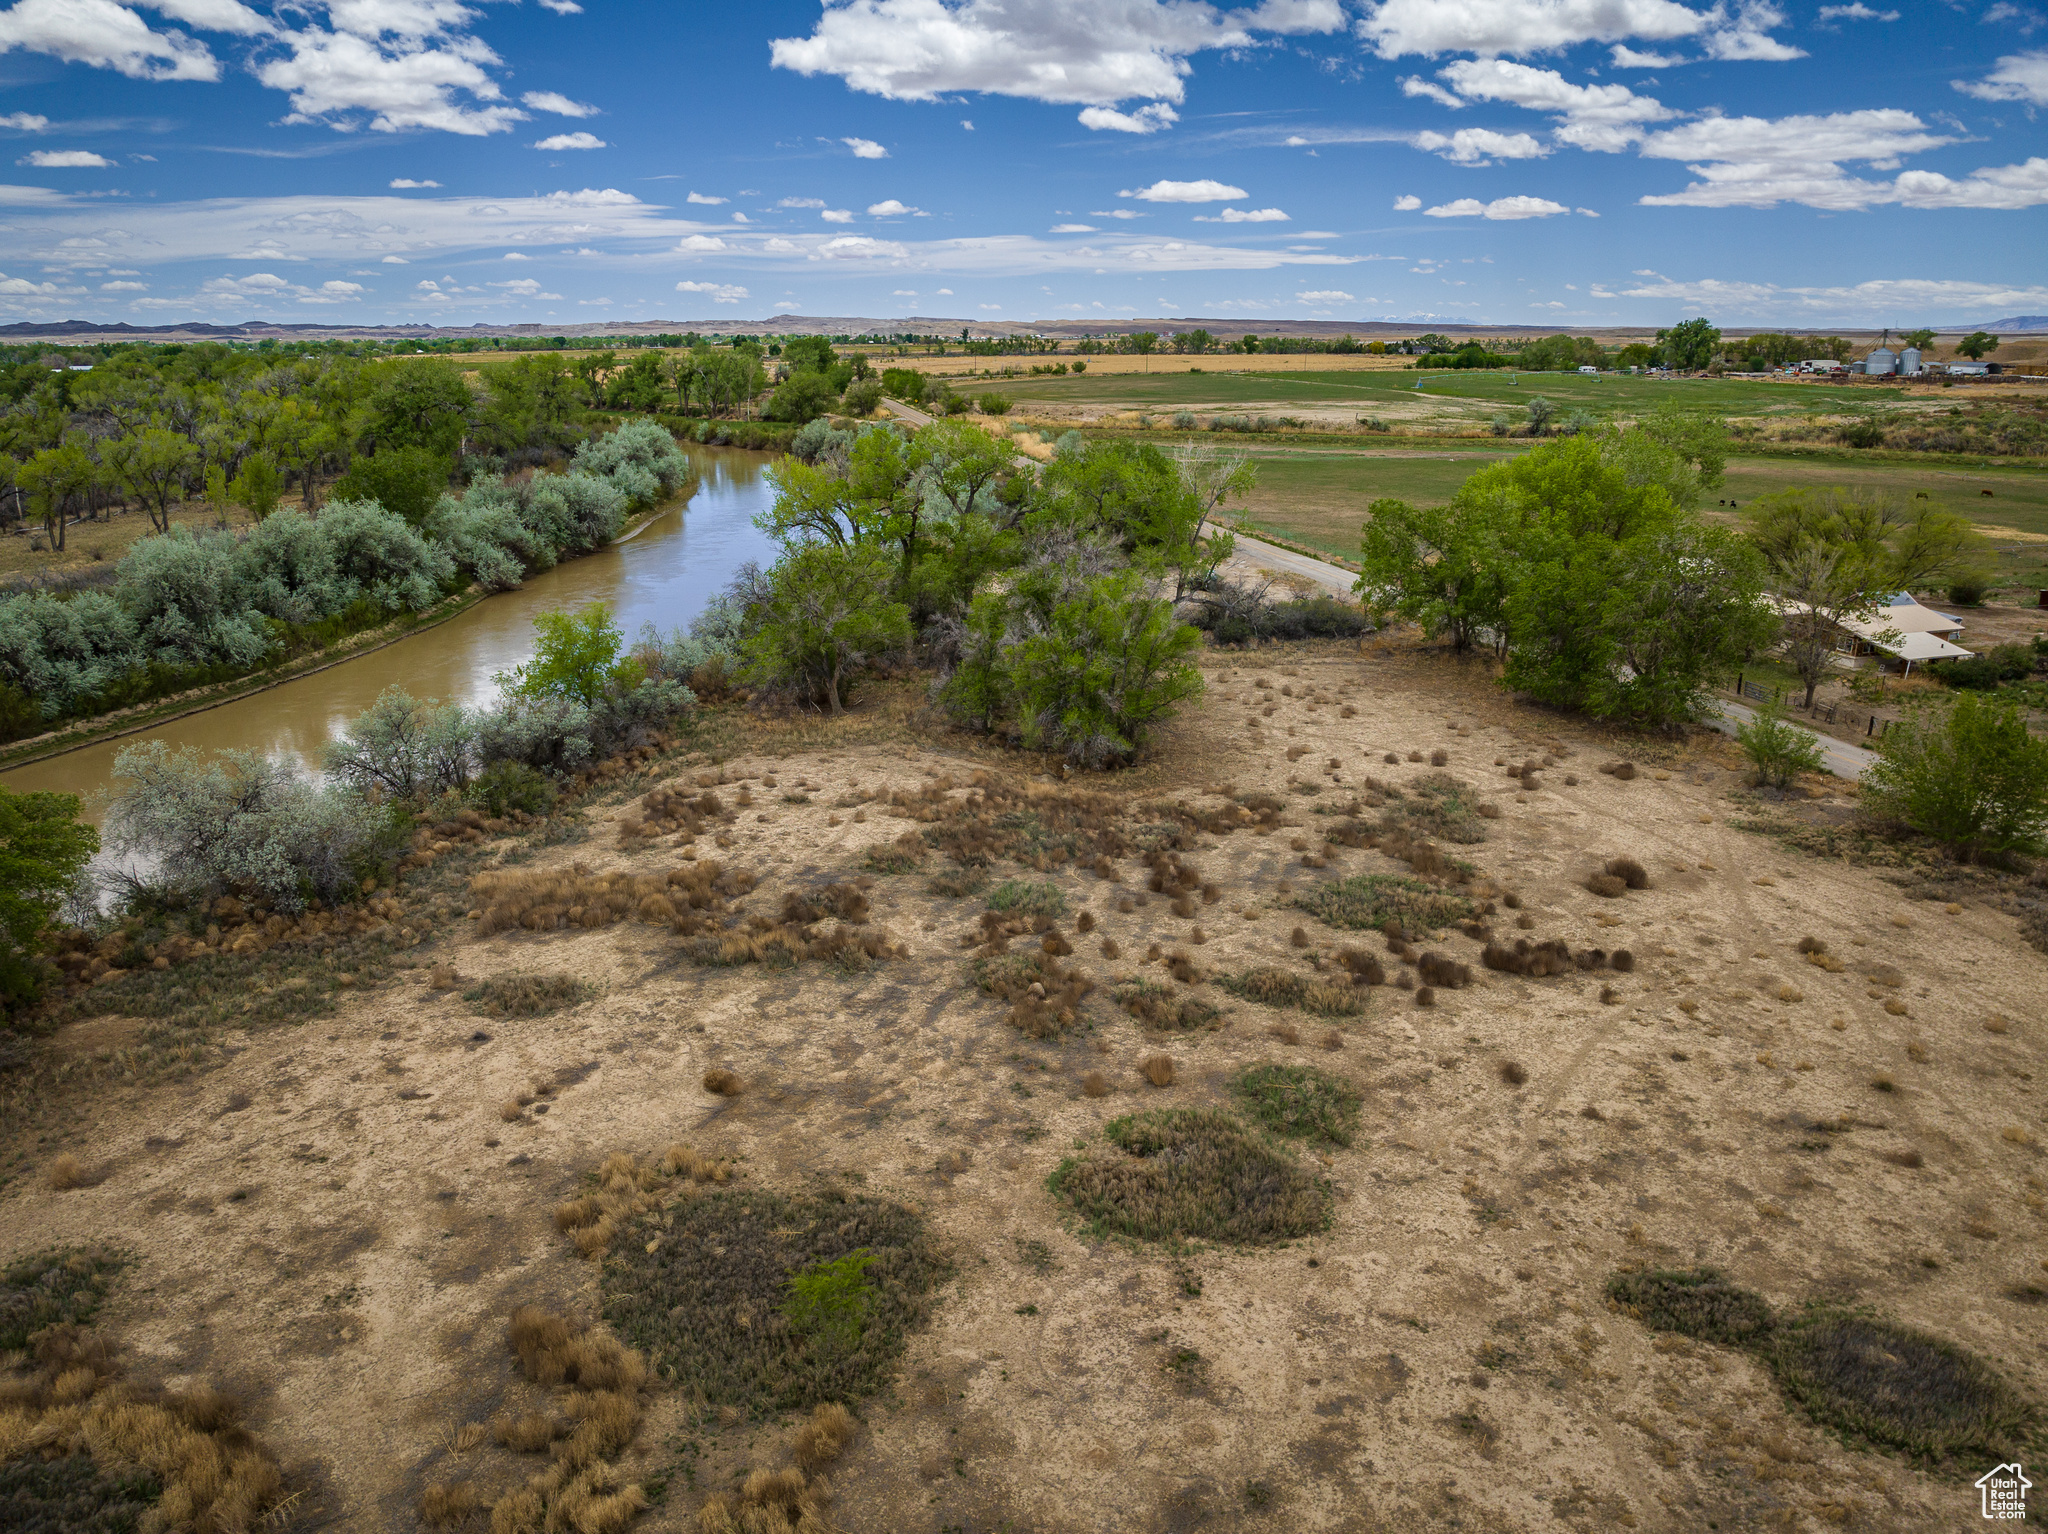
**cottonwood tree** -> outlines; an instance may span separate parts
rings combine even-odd
[[[155,529],[166,533],[170,528],[169,506],[182,500],[199,455],[191,443],[167,430],[155,427],[110,443],[102,450],[106,462],[125,488],[142,504]]]
[[[872,544],[813,544],[788,549],[751,594],[750,632],[744,649],[750,673],[762,680],[791,686],[835,717],[845,710],[854,673],[883,654],[902,649],[913,635],[907,606],[892,597],[891,569],[884,553]]]
[[[1964,692],[1944,712],[1939,705],[1922,705],[1909,720],[1895,724],[1886,732],[1879,760],[1863,776],[1866,807],[1939,841],[1957,861],[2042,851],[2048,836],[2048,743],[2033,738],[2019,706]]]

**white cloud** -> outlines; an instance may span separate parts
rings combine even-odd
[[[999,312],[1003,306],[999,304],[982,303],[977,306],[980,310],[994,312]]]
[[[857,158],[866,159],[880,159],[889,157],[887,149],[875,141],[858,137],[843,137],[840,141],[848,147]]]
[[[501,259],[507,262],[529,262],[533,258],[523,252],[513,251],[504,254]]]
[[[1113,209],[1111,210],[1091,210],[1089,216],[1115,219],[1120,220],[1133,220],[1148,216],[1139,211],[1126,209]]]
[[[2044,179],[2048,160],[2032,159],[2018,165],[1982,168],[1959,180],[1926,171],[1907,171],[1890,180],[1857,179],[1842,168],[1846,162],[1863,162],[1880,171],[1897,170],[1902,157],[1956,142],[1952,135],[1932,131],[1914,114],[1897,109],[1876,109],[1832,115],[1781,119],[1713,118],[1652,134],[1641,145],[1645,157],[1685,160],[1697,180],[1680,192],[1641,198],[1647,206],[1765,207],[1788,201],[1832,211],[1848,211],[1888,203],[1930,208],[2026,208],[2048,202]]]
[[[676,247],[677,251],[694,253],[726,251],[729,247],[721,237],[693,234],[683,238]]]
[[[815,249],[814,256],[825,260],[842,260],[900,258],[908,255],[907,247],[898,242],[862,236],[839,236],[826,241]]]
[[[1217,222],[1229,224],[1244,223],[1259,223],[1289,221],[1289,216],[1277,207],[1253,210],[1242,210],[1234,208],[1225,208],[1217,217],[1197,216],[1195,222]]]
[[[686,293],[699,293],[711,296],[716,303],[723,304],[736,303],[750,296],[748,289],[742,286],[706,282],[682,281],[675,284],[675,291]]]
[[[391,254],[382,257],[380,264],[405,265],[410,263],[402,256]]]
[[[94,152],[81,150],[37,150],[15,162],[19,165],[53,169],[114,168],[115,162]]]
[[[1545,157],[1549,152],[1541,142],[1527,133],[1505,134],[1488,129],[1464,128],[1447,135],[1425,130],[1415,135],[1411,142],[1416,148],[1440,154],[1444,158],[1459,164],[1484,165],[1495,159],[1521,160]]]
[[[937,289],[937,296],[953,296],[953,290],[949,288],[942,288]]]
[[[1687,62],[1681,57],[1631,49],[1624,45],[1617,45],[1610,49],[1610,61],[1616,68],[1655,69],[1675,67]]]
[[[538,0],[543,8],[556,14],[566,16],[583,14],[583,6],[574,0]]]
[[[464,35],[441,37],[442,28],[468,19],[471,13],[462,6],[425,0],[418,8],[399,0],[389,14],[383,9],[388,0],[330,0],[331,33],[312,28],[286,34],[289,56],[259,63],[254,70],[262,84],[290,93],[292,123],[326,122],[342,130],[357,126],[366,112],[371,131],[392,132],[423,128],[476,137],[508,130],[528,114],[502,102],[502,91],[484,66],[500,63],[495,53],[478,39]]]
[[[599,114],[596,107],[578,102],[557,92],[526,92],[521,99],[524,105],[533,110],[573,118],[586,118]]]
[[[0,115],[0,128],[29,133],[40,132],[47,128],[49,120],[46,116],[25,112],[16,112],[11,114]]]
[[[772,64],[806,75],[837,75],[855,90],[898,100],[932,101],[951,92],[982,92],[1060,104],[1106,107],[1128,100],[1182,102],[1188,54],[1249,45],[1259,35],[1332,34],[1345,25],[1340,0],[1266,0],[1254,7],[1225,11],[1185,0],[890,0],[850,0],[826,7],[811,36],[771,41]]]
[[[2023,101],[2036,106],[2048,106],[2048,50],[2001,57],[1990,75],[1978,82],[1951,81],[1953,88],[1979,99],[1993,101]]]
[[[713,206],[722,205],[730,200],[724,197],[701,194],[693,190],[687,194],[686,202],[692,204]]]
[[[1142,135],[1164,130],[1178,121],[1178,114],[1166,103],[1154,102],[1129,113],[1107,107],[1095,106],[1085,108],[1077,115],[1081,125],[1095,131],[1117,131]]]
[[[802,208],[809,209],[814,208],[821,209],[826,205],[822,199],[797,197],[785,197],[775,204],[779,207],[793,209]]]
[[[730,215],[732,222],[739,224],[746,224],[750,222],[748,217],[744,212],[736,211]]]
[[[761,247],[762,251],[769,254],[801,254],[803,250],[802,246],[784,238],[776,236],[765,241]]]
[[[1576,207],[1572,210],[1582,216],[1598,219],[1602,216],[1598,211],[1584,207]]]
[[[1698,36],[1724,17],[1722,6],[1705,13],[1670,0],[1376,0],[1355,28],[1382,58],[1464,52],[1491,56],[1552,52],[1590,41],[1617,43],[1631,38],[1667,41]]]
[[[2042,312],[2048,305],[2048,285],[2017,286],[1934,279],[1877,279],[1852,286],[1794,287],[1713,279],[1675,280],[1649,270],[1634,274],[1652,280],[1622,291],[1620,296],[1651,300],[1722,318],[1746,317],[1792,319],[1865,325],[1884,322],[1901,313],[1929,315],[2022,311]]]
[[[1768,29],[1785,24],[1785,13],[1767,0],[1746,0],[1731,23],[1724,28],[1709,32],[1704,40],[1704,50],[1710,58],[1734,61],[1787,61],[1805,57],[1803,50],[1768,36]]]
[[[819,214],[822,220],[829,223],[842,224],[851,223],[855,217],[851,209],[826,209]]]
[[[573,133],[553,135],[536,142],[532,147],[545,151],[594,150],[609,147],[605,141],[586,131],[578,131]]]
[[[180,31],[154,32],[135,12],[110,0],[19,0],[11,9],[0,13],[0,54],[16,48],[98,68],[111,69],[135,79],[217,81],[221,67],[206,46]]]
[[[389,182],[390,188],[397,190],[420,189],[437,189],[442,185],[437,180],[425,179],[395,178]]]
[[[143,292],[148,291],[148,284],[131,281],[112,281],[100,283],[100,292]]]
[[[1249,196],[1245,190],[1211,179],[1188,181],[1161,180],[1146,188],[1119,191],[1118,196],[1156,203],[1197,203],[1238,200]]]
[[[1654,99],[1636,94],[1623,85],[1575,85],[1556,71],[1497,59],[1456,61],[1439,73],[1461,100],[1500,101],[1561,118],[1558,140],[1583,149],[1614,153],[1641,138],[1644,124],[1671,119],[1676,114]]]
[[[1326,290],[1310,290],[1297,293],[1297,300],[1304,303],[1319,306],[1328,306],[1356,302],[1352,294],[1339,290],[1330,289]]]
[[[1887,22],[1897,21],[1900,14],[1897,10],[1879,12],[1858,1],[1854,3],[1839,5],[1826,5],[1820,8],[1817,19],[1823,23],[1836,20],[1877,20]]]
[[[1422,202],[1419,197],[1412,195],[1403,195],[1395,200],[1393,207],[1395,211],[1414,211],[1421,208]]]
[[[1052,227],[1050,232],[1056,234],[1069,234],[1097,232],[1097,226],[1078,223],[1064,223]]]
[[[317,288],[292,283],[274,273],[258,272],[240,278],[225,276],[208,280],[201,285],[196,297],[203,303],[215,305],[226,304],[246,308],[250,299],[277,301],[289,298],[301,304],[324,305],[357,301],[366,290],[361,284],[337,280],[326,281]]]
[[[963,119],[959,122],[962,129],[970,132],[975,131],[974,123],[971,120]]]
[[[1464,198],[1424,210],[1426,216],[1439,218],[1482,217],[1491,220],[1517,220],[1546,217],[1567,213],[1571,210],[1563,205],[1546,199],[1524,195],[1517,195],[1482,202],[1474,198]]]
[[[895,217],[921,215],[921,210],[903,203],[897,199],[891,198],[869,205],[865,212],[872,217]]]

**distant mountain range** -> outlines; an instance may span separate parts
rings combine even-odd
[[[2048,315],[2008,317],[1975,327],[1994,333],[2048,331]]]

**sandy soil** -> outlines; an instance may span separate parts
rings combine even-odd
[[[969,983],[960,940],[981,902],[933,898],[918,875],[878,881],[874,917],[910,950],[866,973],[695,969],[655,927],[437,941],[414,956],[471,975],[565,969],[604,987],[582,1008],[532,1021],[480,1021],[421,969],[300,1029],[245,1036],[230,1064],[188,1084],[67,1103],[70,1148],[105,1178],[64,1194],[24,1177],[0,1192],[0,1257],[51,1243],[117,1242],[139,1259],[102,1318],[148,1376],[238,1389],[305,1494],[292,1508],[301,1529],[407,1530],[424,1484],[468,1476],[491,1492],[532,1469],[492,1446],[455,1453],[456,1428],[527,1397],[502,1343],[505,1317],[524,1302],[595,1314],[598,1275],[553,1228],[551,1208],[612,1150],[651,1155],[672,1141],[740,1160],[741,1182],[792,1191],[832,1175],[923,1209],[958,1268],[836,1473],[835,1522],[850,1531],[1941,1529],[1974,1524],[1971,1489],[1841,1445],[1790,1410],[1748,1357],[1651,1333],[1606,1307],[1602,1285],[1624,1263],[1717,1264],[1782,1306],[1823,1295],[1872,1305],[1992,1357],[2037,1398],[2048,1394],[2048,1331],[2018,1293],[2048,1259],[2040,1060],[2048,962],[1992,910],[1908,902],[1876,872],[1809,859],[1729,824],[1738,780],[1721,743],[1674,749],[1630,783],[1594,771],[1611,751],[1449,663],[1335,647],[1272,661],[1212,662],[1210,695],[1115,793],[1192,798],[1220,782],[1288,795],[1303,836],[1368,773],[1398,783],[1432,769],[1380,756],[1437,747],[1504,810],[1487,843],[1458,850],[1523,900],[1539,935],[1636,952],[1634,975],[1530,981],[1478,971],[1475,942],[1453,931],[1441,942],[1479,976],[1426,1011],[1389,986],[1323,1050],[1323,1022],[1230,999],[1216,1030],[1159,1039],[1098,997],[1068,1040],[1028,1041]],[[1335,1191],[1332,1228],[1288,1247],[1197,1253],[1198,1297],[1165,1254],[1079,1239],[1044,1186],[1061,1156],[1119,1112],[1224,1102],[1235,1071],[1264,1059],[1301,1060],[1352,1075],[1366,1093],[1359,1141],[1321,1159]],[[763,878],[747,910],[856,869],[863,850],[906,829],[874,804],[855,822],[848,790],[922,786],[963,758],[937,733],[916,744],[725,762],[757,792],[722,858]],[[1310,879],[1400,868],[1367,850],[1307,871],[1284,831],[1214,837],[1190,857],[1226,890],[1201,916],[1204,966],[1304,965],[1289,929],[1349,942],[1288,905]],[[641,1530],[693,1528],[698,1490],[781,1456],[784,1428],[697,1424],[674,1393],[656,1395],[622,1473],[676,1478]],[[1101,981],[1136,972],[1147,944],[1190,941],[1162,901],[1120,916],[1114,886],[1070,870],[1050,875],[1123,946],[1123,962],[1076,956]],[[1626,852],[1650,867],[1654,889],[1603,902],[1579,885],[1599,860]],[[623,854],[606,828],[536,861],[665,868],[674,850]],[[1563,760],[1524,796],[1494,763],[1550,748]],[[543,1114],[503,1123],[499,1103],[538,1080],[558,1084]],[[1179,1061],[1179,1081],[1154,1090],[1135,1068],[1155,1048]],[[1849,962],[1829,976],[1793,949],[1812,933]],[[726,1100],[699,1086],[708,1066],[738,1071],[749,1090]],[[1079,1091],[1091,1068],[1114,1080],[1106,1100]],[[1018,1252],[1036,1240],[1058,1266],[1039,1273]],[[1266,1032],[1289,1018],[1304,1026],[1299,1047]]]

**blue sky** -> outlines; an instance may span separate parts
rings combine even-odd
[[[872,0],[627,6],[610,0],[258,0],[14,0],[0,24],[0,319],[291,320],[337,323],[760,319],[780,312],[1014,320],[1200,316],[1362,319],[1425,316],[1560,327],[1664,323],[1700,312],[1726,324],[1921,325],[2048,312],[2048,0],[1268,0],[1230,7],[1187,0]]]

